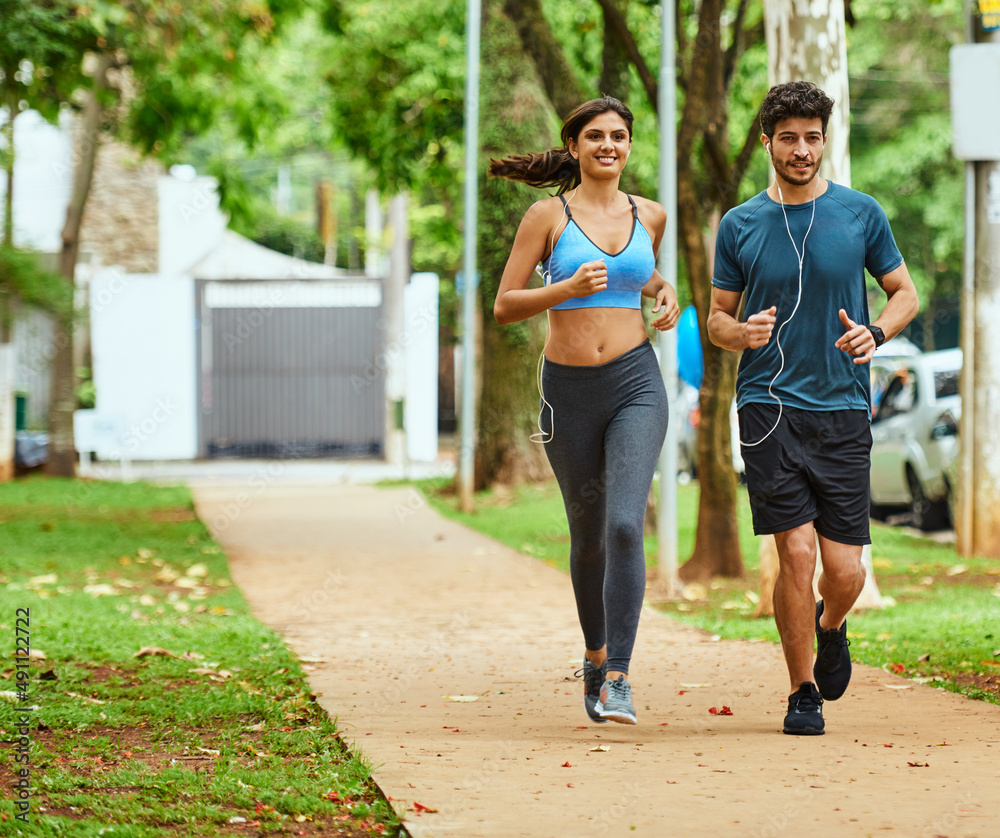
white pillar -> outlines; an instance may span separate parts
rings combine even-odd
[[[384,284],[383,303],[383,319],[384,327],[383,350],[386,361],[386,416],[385,459],[389,464],[404,466],[406,459],[406,406],[405,402],[406,384],[404,296],[410,273],[407,213],[408,209],[408,196],[404,193],[391,198],[389,212],[389,225],[392,238],[388,275]]]

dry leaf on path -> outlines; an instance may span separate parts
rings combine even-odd
[[[443,697],[447,700],[455,702],[473,702],[478,700],[478,696],[474,695],[447,695]]]
[[[610,746],[606,745],[598,745],[588,749],[592,752],[605,752],[610,750]]]

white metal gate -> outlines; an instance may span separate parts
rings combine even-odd
[[[382,280],[362,277],[329,280],[205,281],[196,282],[196,310],[200,312],[199,369],[199,451],[203,457],[286,458],[328,457],[337,458],[377,457],[383,454],[385,415],[382,315]]]

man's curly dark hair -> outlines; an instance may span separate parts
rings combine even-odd
[[[820,118],[822,122],[822,134],[826,136],[828,122],[835,102],[815,85],[805,81],[797,81],[776,85],[771,88],[765,97],[760,110],[760,120],[762,133],[772,139],[775,127],[781,121],[793,118]]]

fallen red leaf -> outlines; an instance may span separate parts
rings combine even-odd
[[[708,709],[709,714],[716,715],[718,714],[718,709],[714,706],[713,706]]]
[[[659,723],[659,726],[666,726],[670,723],[664,722],[663,723]]]
[[[719,711],[719,715],[730,716],[734,715],[733,712],[729,706],[723,706],[721,710]]]
[[[571,763],[568,761],[567,761],[562,764],[562,767],[572,767]]]
[[[905,668],[903,664],[899,663],[890,664],[890,669],[895,673],[899,674],[904,672]]]
[[[685,690],[681,690],[676,694],[680,695],[684,695],[686,691]]]
[[[581,729],[585,730],[588,729],[588,726],[580,725],[582,726],[578,726],[575,728],[579,730]]]
[[[424,812],[432,813],[436,813],[438,810],[426,806],[415,801],[412,804],[415,811],[419,813]]]

